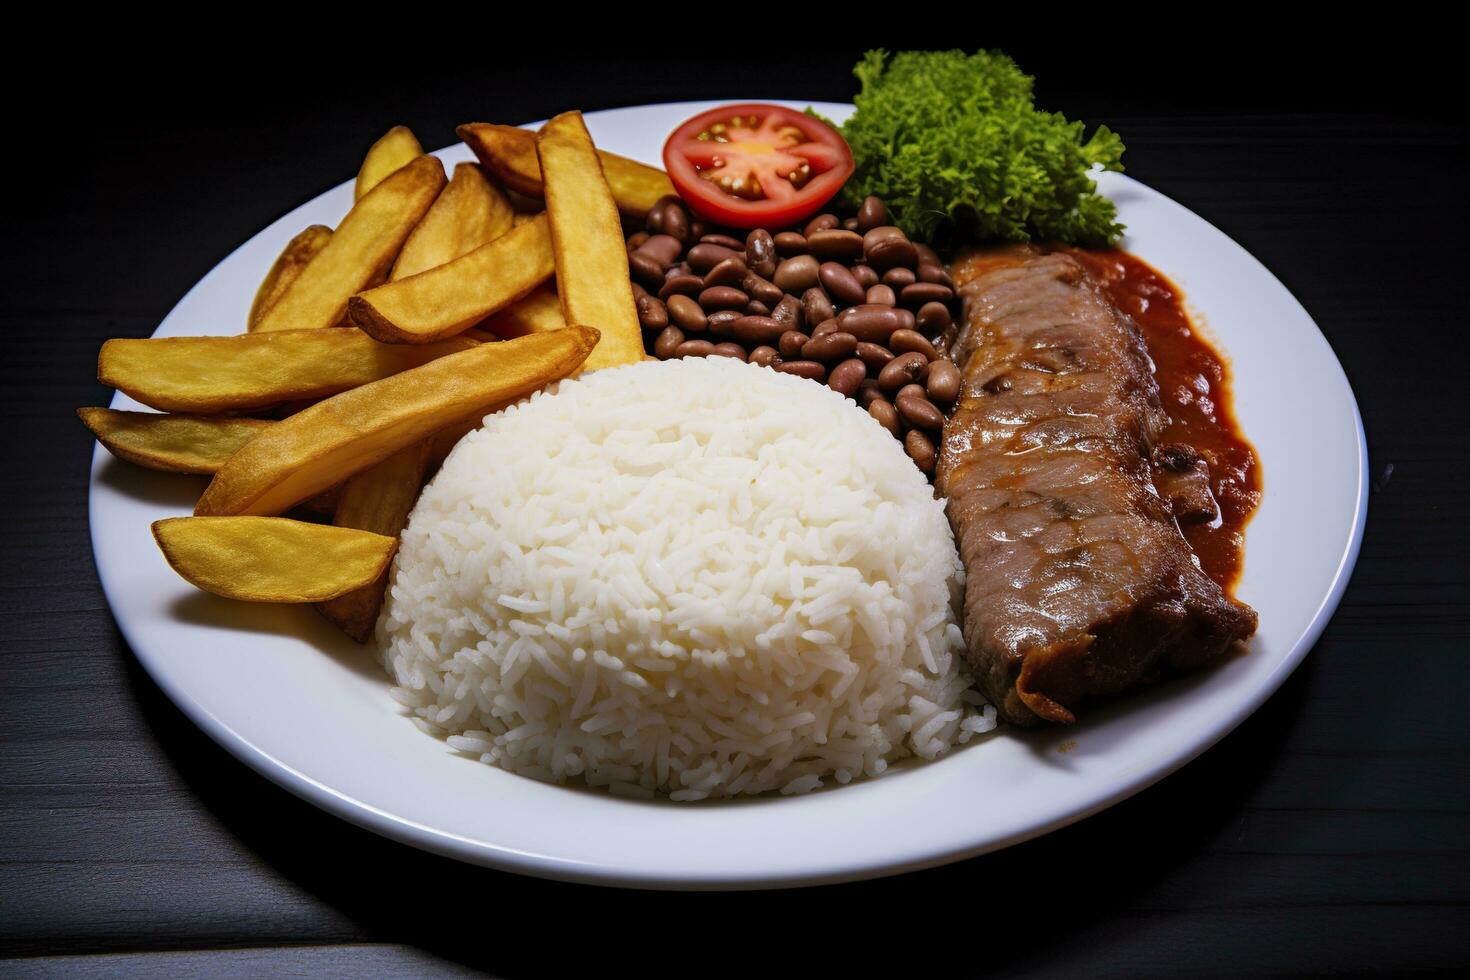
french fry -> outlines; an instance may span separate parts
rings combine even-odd
[[[518,226],[536,219],[540,215],[544,214],[544,207],[532,212],[518,211],[513,215],[513,226]]]
[[[397,538],[364,531],[271,517],[188,517],[159,520],[152,525],[153,534],[168,563],[179,575],[202,590],[233,599],[262,602],[297,603],[328,601],[372,582],[385,571],[397,547]]]
[[[537,154],[534,133],[515,127],[481,123],[459,125],[457,132],[491,174],[505,186],[530,197],[542,197],[544,193],[541,169]],[[619,210],[630,217],[643,218],[659,198],[676,193],[665,171],[604,151],[597,152]]]
[[[325,246],[332,236],[332,229],[324,225],[311,225],[295,236],[287,245],[275,261],[258,289],[248,315],[247,328],[252,330],[270,307],[275,304],[311,261]]]
[[[77,414],[105,448],[115,456],[146,468],[177,473],[212,474],[240,447],[274,423],[263,419],[161,414],[113,410],[106,408],[80,408]]]
[[[358,201],[336,229],[333,236],[254,326],[255,332],[332,327],[342,321],[349,297],[385,276],[407,237],[433,203],[446,182],[442,164],[433,156],[421,156],[391,174]]]
[[[475,345],[469,338],[452,338],[438,343],[413,346],[383,344],[354,329],[285,331],[219,337],[125,338],[106,341],[99,355],[98,378],[102,383],[123,391],[136,400],[161,411],[210,415],[226,412],[246,412],[289,401],[319,399],[402,372]]]
[[[196,506],[197,516],[277,514],[452,424],[481,411],[525,395],[574,371],[595,347],[599,332],[592,327],[577,326],[500,343],[482,344],[394,376],[338,394],[285,419],[250,441],[220,468]]]
[[[394,537],[400,536],[422,487],[433,440],[426,440],[398,452],[348,480],[342,489],[333,523],[337,526],[357,529]],[[318,605],[318,610],[350,637],[360,643],[366,642],[372,634],[384,597],[388,572],[386,567],[376,580],[357,589]]]
[[[544,216],[524,224],[457,259],[408,278],[390,282],[352,297],[348,307],[352,322],[368,334],[386,343],[418,344],[452,337],[518,300],[552,276],[554,269],[549,223]]]
[[[487,331],[502,340],[506,340],[532,333],[539,333],[563,328],[568,324],[562,312],[560,299],[553,284],[547,283],[537,288],[523,298],[485,319],[478,329]]]
[[[402,279],[453,260],[510,231],[514,215],[509,201],[476,164],[461,163],[456,165],[453,177],[405,242],[391,273],[390,280]]]
[[[559,295],[565,321],[597,325],[602,338],[583,366],[585,371],[636,363],[644,358],[642,335],[628,273],[628,256],[617,208],[580,112],[572,111],[553,117],[536,136],[536,146],[543,175]]]
[[[392,128],[372,145],[366,155],[356,180],[353,200],[360,200],[386,178],[424,153],[422,147],[410,128],[400,125]]]

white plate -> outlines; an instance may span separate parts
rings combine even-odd
[[[1366,446],[1356,404],[1340,366],[1312,319],[1268,270],[1209,223],[1127,176],[1103,173],[1100,182],[1128,225],[1127,246],[1178,282],[1233,364],[1237,416],[1262,460],[1265,494],[1249,530],[1241,598],[1259,610],[1260,627],[1247,652],[1213,671],[1097,712],[1075,727],[1024,734],[1006,730],[939,761],[803,797],[688,805],[628,801],[597,792],[549,786],[482,765],[419,731],[396,705],[372,653],[344,639],[308,608],[235,604],[194,590],[169,570],[149,534],[150,521],[189,513],[203,481],[137,469],[96,450],[90,500],[93,544],[101,581],[120,627],[145,668],[174,702],[209,735],[264,776],[347,820],[407,843],[455,858],[526,874],[607,884],[679,888],[797,885],[869,877],[939,864],[1013,844],[1092,814],[1140,790],[1198,755],[1255,710],[1305,656],[1339,601],[1359,546],[1365,511]],[[175,306],[156,336],[240,332],[256,286],[285,242],[308,223],[336,224],[352,204],[351,180],[279,219],[215,267]],[[707,104],[674,104],[593,113],[586,120],[600,147],[655,163],[666,132]],[[447,162],[472,159],[460,144],[437,154]],[[841,119],[851,108],[830,103],[817,108]],[[119,395],[114,408],[140,407]]]

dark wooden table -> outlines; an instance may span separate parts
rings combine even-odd
[[[1464,177],[1470,130],[1433,99],[1435,80],[1343,70],[1324,52],[1283,76],[1265,51],[1243,74],[1181,54],[1161,64],[1126,51],[1101,75],[1038,46],[1012,50],[1039,74],[1042,103],[1125,134],[1130,173],[1214,222],[1276,272],[1319,322],[1354,383],[1367,428],[1375,485],[1361,558],[1341,608],[1306,663],[1253,718],[1181,773],[1084,823],[1001,853],[894,879],[796,892],[694,895],[619,892],[523,879],[434,858],[339,822],[256,776],[200,734],[144,674],[118,633],[96,582],[85,517],[90,439],[71,411],[109,398],[93,379],[96,348],[108,336],[145,336],[194,281],[268,221],[354,172],[366,144],[391,123],[408,123],[433,147],[452,141],[452,125],[472,117],[509,121],[645,101],[779,94],[843,100],[856,51],[822,51],[806,59],[570,57],[552,71],[525,62],[446,69],[415,65],[323,81],[253,57],[99,66],[85,110],[27,100],[14,125],[44,157],[7,150],[3,242],[5,533],[0,663],[0,973],[378,975],[482,970],[505,975],[606,971],[612,949],[646,972],[797,973],[918,967],[934,974],[1074,975],[1445,972],[1470,969],[1470,743],[1465,420],[1465,233],[1470,221]]]

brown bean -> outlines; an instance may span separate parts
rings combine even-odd
[[[905,385],[915,382],[922,376],[928,363],[922,354],[911,352],[897,357],[882,368],[878,376],[879,385],[886,393],[895,393]]]
[[[910,425],[938,433],[943,429],[945,419],[943,413],[930,401],[918,385],[909,385],[899,392],[895,399],[895,405],[901,415]]]
[[[857,345],[857,340],[853,335],[838,331],[815,336],[803,346],[801,353],[804,359],[830,362],[845,359],[853,354]]]
[[[697,339],[684,341],[675,349],[674,356],[679,358],[686,357],[706,357],[713,353],[715,345],[707,340]]]
[[[922,243],[915,243],[915,247],[917,255],[917,261],[926,264],[940,266],[943,264],[938,255],[930,246]]]
[[[872,228],[864,234],[864,252],[866,263],[881,272],[897,266],[913,267],[917,260],[917,253],[914,243],[909,240],[899,228],[889,225]]]
[[[751,231],[747,237],[745,245],[745,258],[748,267],[759,276],[768,278],[775,273],[777,253],[774,241],[770,233],[764,229],[757,228]]]
[[[689,250],[686,259],[694,272],[702,276],[726,259],[744,256],[742,252],[737,252],[723,246],[706,243],[702,243],[694,246]]]
[[[932,473],[935,467],[936,457],[935,447],[930,438],[915,428],[909,431],[904,437],[904,447],[905,451],[921,471],[927,474]]]
[[[802,315],[800,303],[794,296],[785,295],[772,311],[771,317],[781,323],[785,329],[799,329],[802,325]]]
[[[693,276],[694,274],[692,269],[686,261],[680,261],[680,262],[667,268],[664,274],[665,281],[676,276]]]
[[[639,231],[628,237],[626,244],[627,251],[630,253],[637,250],[650,237],[650,233],[646,231]]]
[[[742,282],[748,273],[743,257],[732,257],[719,263],[706,274],[703,281],[706,287],[719,286],[735,286]]]
[[[840,331],[841,328],[839,319],[834,317],[819,324],[811,330],[812,337],[823,336]]]
[[[882,398],[878,398],[870,402],[867,408],[868,414],[876,420],[896,438],[901,438],[903,434],[902,427],[898,414],[893,404]]]
[[[646,294],[636,300],[636,309],[641,328],[652,330],[661,330],[669,324],[669,316],[664,303],[652,296]]]
[[[663,269],[677,261],[683,252],[683,244],[677,239],[664,234],[654,234],[645,240],[643,244],[636,250],[638,254],[646,255],[658,262]]]
[[[906,393],[911,396],[927,397],[926,391],[924,385],[916,383],[911,383],[905,385],[895,393],[893,399],[896,403],[898,398],[904,396]]]
[[[812,219],[804,228],[803,233],[809,242],[813,235],[818,232],[831,229],[836,229],[840,227],[840,219],[833,213],[823,213]]]
[[[836,228],[832,228],[807,234],[808,248],[812,254],[822,259],[847,262],[860,258],[863,253],[863,238],[857,233]]]
[[[786,258],[778,265],[773,278],[774,283],[786,293],[798,295],[817,284],[820,263],[814,256],[806,254]]]
[[[749,297],[741,290],[728,286],[713,286],[705,289],[699,294],[698,303],[706,310],[712,312],[720,310],[742,310],[749,301]]]
[[[919,281],[904,287],[899,293],[899,300],[902,305],[912,308],[918,308],[930,302],[948,303],[953,297],[953,291],[950,287],[937,283]]]
[[[842,394],[850,397],[855,394],[859,386],[866,379],[866,366],[860,359],[853,358],[843,361],[831,369],[828,375],[827,382],[828,386]]]
[[[854,275],[865,290],[880,283],[881,279],[878,273],[866,264],[859,263],[850,266]]]
[[[676,356],[675,352],[678,347],[685,342],[686,336],[679,327],[671,325],[660,332],[654,343],[654,354],[661,359],[667,359]]]
[[[743,242],[731,236],[720,233],[707,233],[699,237],[699,243],[716,245],[733,251],[742,252],[745,246]]]
[[[869,287],[866,292],[864,302],[871,305],[895,306],[897,299],[895,292],[891,287],[880,283]]]
[[[847,306],[861,303],[864,295],[864,289],[850,269],[836,262],[822,262],[819,268],[819,277],[822,287],[835,303]]]
[[[780,355],[776,349],[767,345],[760,345],[750,351],[748,362],[760,366],[771,367],[780,361]]]
[[[641,297],[651,295],[642,285],[635,281],[629,282],[635,300]]]
[[[826,367],[816,361],[796,360],[794,361],[784,361],[775,369],[783,373],[790,374],[820,382],[826,377]]]
[[[697,296],[704,288],[703,280],[699,277],[691,275],[677,274],[666,279],[660,288],[658,294],[659,298],[667,302],[673,295],[678,294],[689,296]]]
[[[717,336],[726,336],[729,332],[730,324],[744,315],[738,310],[723,310],[710,314],[707,319],[708,328],[711,333]]]
[[[920,263],[916,270],[916,277],[918,281],[938,284],[946,286],[952,289],[954,285],[952,277],[941,265],[926,263]]]
[[[694,241],[694,237],[691,233],[692,218],[682,200],[676,198],[668,203],[661,216],[660,227],[663,233],[677,239],[686,244]]]
[[[897,354],[902,354],[915,351],[923,354],[926,359],[931,361],[936,359],[938,355],[932,344],[920,333],[913,330],[904,329],[895,331],[890,337],[888,346]]]
[[[743,311],[746,315],[769,316],[772,312],[770,307],[758,300],[752,299],[746,306]]]
[[[952,405],[958,397],[961,381],[961,372],[952,362],[945,360],[936,360],[931,363],[926,381],[926,392],[932,400],[942,405]]]
[[[876,227],[889,225],[888,212],[886,206],[880,198],[870,195],[864,200],[857,213],[855,220],[859,231],[866,232]]]
[[[710,227],[708,223],[702,220],[696,219],[690,223],[690,235],[692,240],[696,241],[701,238],[710,231]]]
[[[842,223],[842,228],[846,230],[860,232],[859,222],[854,216],[853,218],[844,219]]]
[[[916,281],[916,276],[913,270],[899,266],[887,270],[882,276],[881,281],[895,290],[898,290]]]
[[[798,359],[804,346],[810,339],[808,335],[797,330],[788,330],[781,335],[777,341],[780,356],[787,359]]]
[[[708,327],[707,315],[702,307],[693,299],[687,295],[681,293],[672,295],[667,298],[666,305],[669,314],[677,325],[687,332],[704,332]]]
[[[804,321],[808,328],[812,328],[828,319],[832,318],[837,314],[830,299],[820,286],[815,286],[808,289],[802,294],[801,301]]]
[[[659,288],[664,281],[664,266],[657,261],[653,257],[639,251],[630,254],[628,259],[630,275],[633,279],[641,284],[653,289]]]
[[[783,325],[772,317],[750,316],[742,316],[730,322],[730,332],[739,342],[752,346],[777,342],[786,329]]]
[[[738,344],[726,342],[724,343],[716,344],[711,352],[713,356],[718,356],[731,357],[745,362],[747,356],[745,348]]]
[[[855,396],[859,406],[865,410],[875,401],[885,399],[876,379],[868,378],[860,383]]]
[[[867,304],[861,304],[842,311],[838,318],[843,330],[854,334],[861,341],[886,345],[893,332],[907,325],[901,311],[893,307]]]
[[[679,200],[675,195],[665,195],[657,200],[650,209],[645,220],[645,227],[649,233],[662,233],[662,220],[663,214],[670,202]]]
[[[795,232],[781,232],[773,236],[773,243],[778,254],[782,256],[791,256],[805,253],[807,244],[804,236]]]
[[[784,294],[780,287],[752,271],[742,279],[740,288],[750,296],[770,306],[779,303]]]
[[[916,314],[916,323],[919,330],[930,335],[936,335],[948,329],[952,324],[952,317],[948,306],[944,303],[936,301],[931,301],[920,306]]]
[[[878,372],[896,356],[887,348],[878,344],[867,342],[860,342],[855,351],[856,355],[874,372]]]

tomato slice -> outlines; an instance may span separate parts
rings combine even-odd
[[[663,162],[678,193],[698,216],[737,228],[782,228],[814,214],[835,195],[855,169],[850,147],[836,130],[818,119],[777,105],[748,103],[721,106],[688,119],[671,134],[663,149]]]

